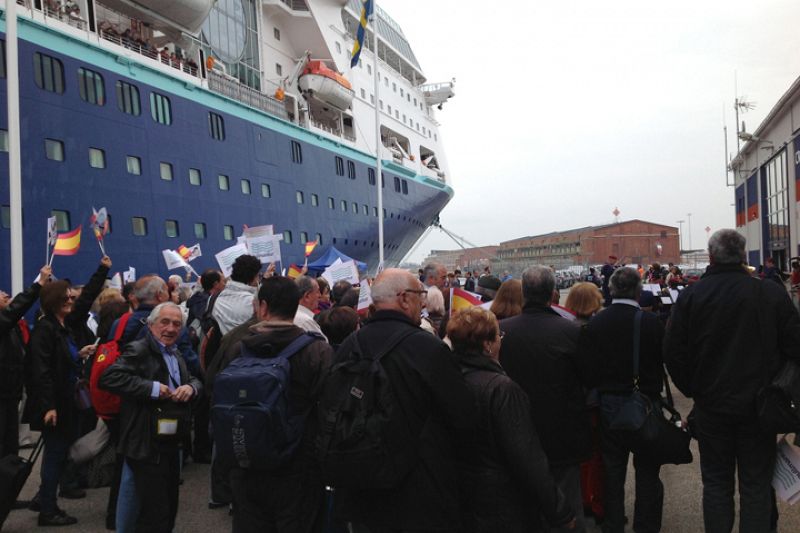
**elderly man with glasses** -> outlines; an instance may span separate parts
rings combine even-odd
[[[390,489],[377,491],[336,489],[342,518],[353,522],[355,531],[413,530],[460,531],[454,445],[463,442],[460,431],[472,429],[474,412],[473,399],[448,348],[442,341],[419,328],[427,291],[417,277],[406,271],[398,269],[387,269],[377,277],[370,290],[376,310],[369,322],[345,340],[337,353],[336,363],[353,356],[353,349],[358,342],[362,354],[373,356],[388,349],[381,362],[399,407],[414,433],[418,435],[417,462],[400,484]]]

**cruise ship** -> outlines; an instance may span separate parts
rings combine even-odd
[[[88,223],[93,208],[107,207],[111,227],[104,246],[114,261],[113,272],[135,267],[138,273],[167,273],[161,250],[199,243],[204,255],[191,264],[197,271],[216,266],[213,254],[235,244],[244,226],[272,225],[282,236],[283,267],[303,261],[305,242],[318,240],[316,255],[330,246],[375,268],[379,260],[378,216],[384,219],[386,265],[399,262],[453,196],[435,110],[454,95],[452,82],[428,83],[400,26],[377,6],[379,95],[374,88],[375,51],[370,23],[358,65],[350,67],[351,52],[361,13],[360,0],[26,0],[17,2],[21,134],[24,264],[26,285],[45,260],[47,217],[55,216],[59,233],[83,226],[80,252],[75,256],[54,258],[55,275],[81,280],[96,267],[101,254]],[[2,206],[0,254],[10,258],[10,229],[6,84],[0,82],[0,199]],[[2,55],[0,77],[5,79],[5,12],[0,23]],[[0,287],[10,287],[9,260],[0,263]],[[380,119],[380,145],[376,148],[376,105]],[[377,156],[381,158],[382,180],[375,179]],[[377,189],[382,186],[383,212],[378,212]]]

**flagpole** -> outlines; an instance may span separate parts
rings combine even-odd
[[[13,294],[17,294],[23,290],[23,250],[22,217],[21,156],[19,105],[19,81],[16,0],[6,0],[5,4],[6,18],[6,51],[8,130],[9,156],[10,234],[11,289]]]
[[[384,260],[384,232],[383,199],[382,191],[383,187],[381,138],[380,129],[380,112],[379,108],[380,98],[380,85],[378,47],[377,16],[377,2],[374,2],[371,19],[373,32],[374,76],[374,84],[375,100],[374,104],[375,114],[376,167],[376,178],[378,222],[379,261],[378,272],[383,268]]]

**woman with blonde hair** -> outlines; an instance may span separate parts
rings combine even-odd
[[[602,308],[603,298],[602,293],[595,284],[587,282],[581,282],[571,286],[564,306],[575,315],[579,323],[585,323],[598,311]]]
[[[510,279],[502,283],[491,305],[490,310],[496,316],[497,320],[500,320],[518,315],[522,312],[523,302],[521,280]]]
[[[533,424],[528,395],[506,375],[498,361],[502,334],[493,313],[478,306],[457,311],[450,319],[446,329],[457,361],[461,366],[464,378],[475,399],[477,422],[473,453],[464,454],[459,465],[460,483],[463,488],[461,501],[464,532],[479,533],[500,531],[512,533],[549,531],[549,527],[574,527],[575,519],[561,492],[557,488],[549,470],[548,462]]]

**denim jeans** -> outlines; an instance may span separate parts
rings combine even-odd
[[[47,426],[42,432],[44,443],[43,461],[41,467],[41,483],[38,496],[42,514],[49,515],[56,513],[58,509],[57,504],[57,493],[59,482],[67,460],[67,456],[72,440],[61,431]]]
[[[133,473],[125,460],[123,464],[116,509],[116,529],[117,533],[135,533],[136,529],[136,523],[140,508],[135,486]]]
[[[776,435],[761,432],[756,418],[752,416],[709,413],[696,406],[696,428],[700,454],[701,471],[703,482],[703,509],[705,529],[709,533],[728,533],[733,529],[735,510],[734,502],[735,476],[738,472],[740,508],[739,533],[759,533],[771,530],[772,498],[772,480],[776,455]]]
[[[625,396],[605,394],[601,396],[601,450],[605,472],[605,519],[602,528],[605,533],[623,533],[625,517],[625,483],[630,449],[630,436],[623,431],[611,431],[609,425],[625,400]],[[633,530],[637,533],[655,533],[661,530],[664,491],[660,476],[660,465],[652,463],[634,453],[633,463],[635,470],[635,496]]]

